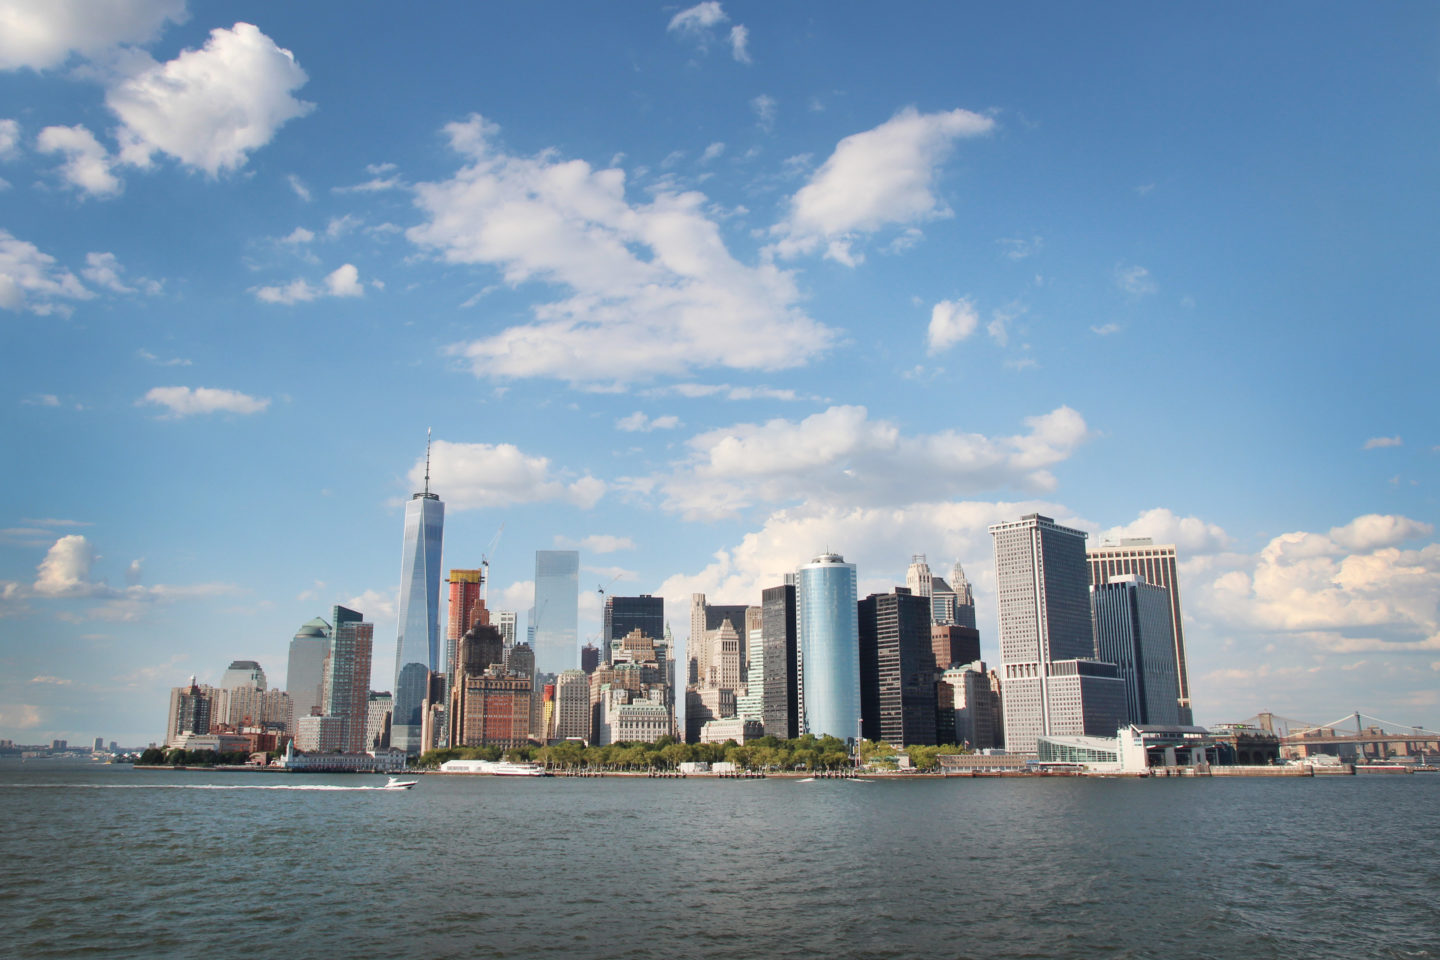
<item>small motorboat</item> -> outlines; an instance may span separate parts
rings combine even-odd
[[[419,782],[414,780],[402,780],[395,776],[390,776],[386,784],[380,789],[393,790],[407,790],[412,788]]]

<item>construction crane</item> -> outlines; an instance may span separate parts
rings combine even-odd
[[[482,576],[482,595],[488,606],[488,596],[490,556],[494,553],[503,533],[505,525],[503,521],[482,554],[481,562],[484,572]]]

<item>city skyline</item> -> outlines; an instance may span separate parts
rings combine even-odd
[[[234,659],[258,661],[276,688],[298,627],[344,605],[373,623],[372,690],[393,688],[401,601],[393,544],[426,471],[418,434],[434,426],[430,489],[446,503],[439,571],[486,569],[490,609],[518,611],[523,640],[538,551],[578,551],[576,645],[598,641],[606,594],[662,598],[684,672],[689,597],[749,606],[812,557],[832,550],[856,565],[860,598],[903,585],[910,556],[926,554],[939,578],[961,563],[974,596],[984,660],[1000,664],[989,525],[1038,512],[1102,541],[1144,537],[1175,546],[1184,602],[1182,693],[1203,725],[1273,711],[1322,723],[1348,710],[1440,727],[1440,555],[1435,484],[1440,457],[1427,358],[1440,353],[1430,236],[1440,205],[1429,185],[1440,133],[1422,121],[1440,101],[1434,8],[1247,10],[1243,33],[1224,12],[1189,10],[920,8],[903,22],[877,23],[866,8],[812,4],[585,7],[468,7],[421,19],[382,7],[361,18],[330,2],[280,7],[154,0],[89,23],[58,0],[22,12],[36,29],[0,35],[0,369],[0,445],[16,464],[0,482],[0,738],[150,741],[164,721],[155,707],[191,675],[213,685]]]

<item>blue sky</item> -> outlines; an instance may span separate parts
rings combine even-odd
[[[160,736],[168,688],[194,675],[214,683],[232,658],[257,659],[279,685],[294,628],[344,602],[377,621],[374,686],[390,687],[403,502],[420,481],[426,427],[436,436],[433,488],[446,500],[445,566],[474,567],[493,539],[491,607],[526,610],[536,548],[581,549],[581,634],[599,633],[597,587],[666,595],[668,618],[683,637],[689,593],[741,604],[826,547],[858,563],[863,591],[890,589],[916,552],[942,570],[959,558],[975,583],[986,659],[998,663],[989,524],[1039,510],[1093,535],[1146,535],[1179,545],[1195,713],[1202,722],[1238,720],[1265,709],[1319,723],[1352,711],[1440,727],[1440,547],[1434,532],[1440,442],[1434,395],[1440,13],[1424,4],[1183,8],[923,5],[896,16],[862,4],[458,5],[420,15],[389,6],[59,2],[0,2],[0,449],[0,738],[147,741]]]

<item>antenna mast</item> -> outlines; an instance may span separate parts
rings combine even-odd
[[[429,490],[431,451],[431,428],[427,427],[427,441],[426,468],[424,484],[424,493],[428,496]]]

